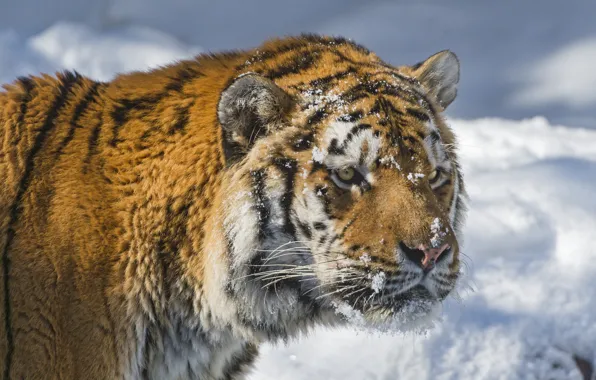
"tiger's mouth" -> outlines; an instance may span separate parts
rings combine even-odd
[[[435,303],[440,302],[442,298],[435,296],[422,284],[419,284],[403,292],[394,294],[387,294],[377,293],[373,290],[367,290],[368,295],[356,297],[350,297],[342,299],[356,309],[365,312],[371,309],[379,308],[390,309],[396,312],[398,312],[407,306],[411,306],[417,303]]]
[[[456,279],[448,283],[442,283],[440,289],[434,284],[437,280],[432,278],[432,272],[421,274],[412,280],[406,289],[392,289],[390,279],[385,281],[382,287],[375,283],[374,275],[371,281],[364,285],[357,291],[345,294],[340,291],[336,293],[332,304],[336,306],[340,304],[351,309],[352,313],[346,316],[343,312],[339,313],[349,324],[354,322],[353,313],[359,314],[364,322],[357,323],[368,327],[381,328],[385,326],[398,326],[403,322],[409,322],[424,318],[432,313],[451,292],[455,288]]]
[[[368,301],[357,301],[351,304],[349,300],[336,301],[331,304],[335,307],[335,312],[345,322],[354,327],[372,331],[387,332],[423,331],[433,327],[439,316],[438,312],[440,300],[422,285],[417,285],[409,290],[389,298]]]

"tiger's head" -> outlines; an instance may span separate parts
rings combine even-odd
[[[459,228],[463,214],[464,187],[456,156],[454,135],[444,122],[441,113],[454,99],[459,78],[459,61],[452,52],[443,51],[414,66],[392,67],[362,47],[342,40],[320,39],[288,48],[276,60],[264,49],[247,62],[245,73],[232,80],[221,95],[218,108],[227,166],[222,213],[222,225],[229,253],[229,274],[226,291],[245,305],[239,313],[244,322],[273,336],[287,336],[288,332],[305,327],[312,321],[328,317],[335,309],[347,306],[373,324],[386,322],[410,306],[436,304],[453,290],[459,275]]]

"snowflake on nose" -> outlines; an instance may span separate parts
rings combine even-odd
[[[439,219],[440,218],[435,218],[430,226],[432,235],[430,242],[432,247],[435,248],[439,247],[443,239],[447,234],[447,229],[446,227],[444,231],[440,230],[442,229],[442,225]]]

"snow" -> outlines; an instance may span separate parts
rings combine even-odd
[[[447,234],[447,229],[444,230],[446,231],[442,231],[442,226],[440,221],[439,218],[435,218],[432,223],[431,226],[431,247],[435,248],[439,247],[443,237]]]
[[[320,147],[315,146],[312,150],[312,159],[314,162],[321,163],[324,161],[326,156],[327,156],[327,152],[325,150],[318,148]]]
[[[408,173],[407,178],[410,181],[415,184],[416,184],[418,179],[423,178],[425,175],[422,173]]]
[[[386,279],[386,275],[383,271],[376,273],[372,278],[371,288],[372,288],[375,293],[379,293],[383,288],[385,284]]]
[[[100,0],[93,2],[24,0],[19,2],[0,0],[0,82],[9,82],[19,75],[70,68],[104,81],[123,71],[142,70],[192,56],[197,52],[254,46],[267,37],[310,31],[344,35],[364,44],[392,64],[412,63],[447,47],[458,54],[462,63],[462,80],[458,98],[449,110],[451,124],[458,136],[461,159],[470,198],[470,211],[464,233],[464,265],[467,275],[456,293],[434,314],[433,327],[423,334],[415,327],[397,334],[372,333],[362,328],[320,329],[287,345],[264,346],[251,380],[341,379],[345,380],[444,379],[582,379],[573,359],[574,355],[596,363],[596,165],[596,129],[595,73],[590,64],[596,57],[596,26],[588,16],[596,11],[594,0],[544,1],[537,7],[535,2],[506,0],[487,3],[428,0],[417,2],[310,0],[290,3],[264,0],[259,8],[246,1],[197,2],[190,0]],[[362,316],[345,305],[338,305],[338,310],[356,321]],[[324,160],[326,152],[313,149],[313,160]],[[318,107],[316,92],[313,107]]]

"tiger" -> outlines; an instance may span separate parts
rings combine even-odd
[[[458,56],[446,49],[414,65],[392,66],[364,47],[346,38],[307,34],[268,40],[257,48],[199,55],[164,66],[120,75],[102,83],[73,71],[19,77],[0,92],[0,246],[2,250],[0,293],[0,360],[3,379],[245,379],[251,372],[262,343],[290,341],[320,326],[355,325],[354,318],[379,329],[418,309],[421,317],[453,292],[461,275],[459,253],[466,198],[463,177],[457,159],[457,141],[443,114],[456,97],[460,68]]]

